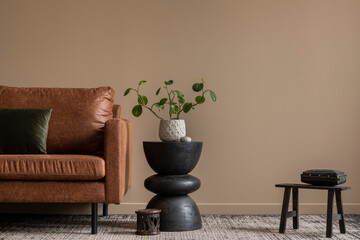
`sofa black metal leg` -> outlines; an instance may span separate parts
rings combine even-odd
[[[108,204],[104,203],[103,206],[103,216],[108,216]]]
[[[97,225],[98,209],[98,204],[96,203],[92,203],[92,214],[91,221],[92,223],[91,234],[97,234]]]

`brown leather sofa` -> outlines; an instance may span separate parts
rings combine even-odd
[[[104,215],[107,215],[107,204],[119,204],[131,185],[132,133],[132,124],[127,120],[120,118],[120,106],[113,103],[115,92],[111,87],[104,87],[88,89],[76,88],[25,88],[0,86],[0,108],[53,108],[50,120],[47,142],[47,154],[0,154],[0,203],[92,203],[92,233],[97,234],[97,203],[104,203]]]

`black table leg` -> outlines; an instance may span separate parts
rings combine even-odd
[[[108,204],[104,203],[103,206],[103,216],[108,216]]]
[[[97,214],[98,210],[98,204],[96,203],[92,203],[92,215],[91,219],[92,225],[91,234],[97,234],[97,222],[98,212]]]
[[[339,221],[340,231],[340,233],[345,234],[346,232],[345,223],[343,207],[341,192],[341,190],[337,190],[335,191],[336,197],[336,202],[338,214],[340,214],[341,218]]]
[[[326,236],[327,238],[331,238],[332,237],[333,215],[333,208],[334,194],[334,190],[330,189],[328,191],[328,197],[327,214],[327,219],[326,232]]]
[[[299,227],[299,209],[298,192],[298,188],[294,188],[296,187],[292,188],[292,199],[293,211],[294,211],[296,215],[293,218],[293,229],[298,229]]]
[[[291,187],[285,187],[283,201],[281,216],[279,232],[281,233],[285,233],[286,227],[287,216],[289,204],[290,196]]]

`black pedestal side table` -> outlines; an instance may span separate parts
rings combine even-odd
[[[146,158],[150,166],[157,174],[147,178],[144,183],[147,190],[158,194],[150,200],[146,208],[161,209],[160,218],[160,231],[187,231],[199,229],[202,227],[200,212],[195,202],[188,194],[192,193],[200,188],[201,183],[199,179],[189,174],[195,167],[199,160],[202,148],[202,142],[143,142],[143,145]]]

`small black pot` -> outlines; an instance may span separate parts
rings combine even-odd
[[[149,165],[155,172],[159,174],[174,175],[179,175],[186,174],[192,171],[195,167],[199,160],[201,154],[203,142],[143,142],[144,152]]]

